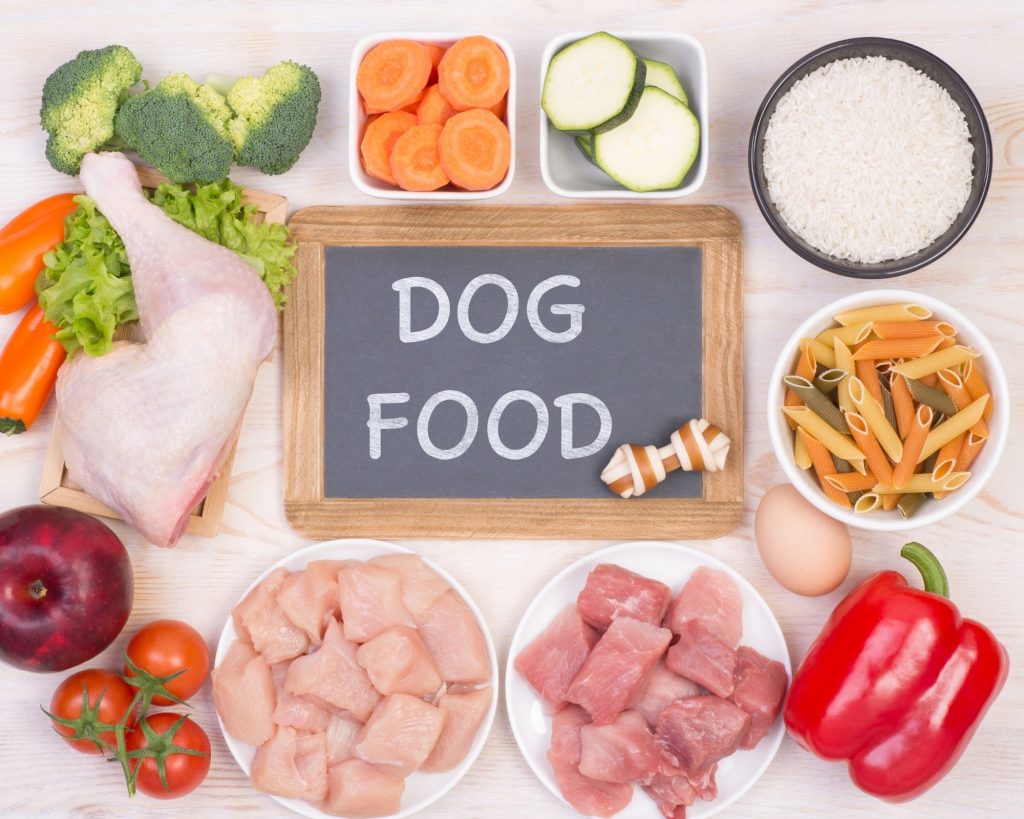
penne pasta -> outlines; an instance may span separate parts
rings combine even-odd
[[[845,473],[854,472],[853,468],[848,461],[845,460],[832,455],[832,458],[836,473]]]
[[[966,433],[952,439],[941,447],[936,456],[935,463],[931,471],[934,480],[940,480],[955,471],[964,471],[957,464],[957,459],[962,448]],[[940,495],[936,492],[936,499],[941,499]]]
[[[894,371],[911,379],[919,379],[943,369],[954,367],[981,355],[975,350],[962,344],[953,346],[916,359],[907,360],[894,367]]]
[[[975,459],[985,445],[986,440],[980,438],[969,432],[964,436],[962,445],[955,464],[955,471],[963,471],[968,469],[973,463]]]
[[[813,467],[823,491],[832,501],[845,508],[850,508],[851,504],[847,493],[829,484],[826,479],[831,473],[832,461],[830,453],[823,444],[811,437],[802,428],[797,431],[797,436],[804,438],[804,442],[810,455]]]
[[[892,511],[897,508],[899,502],[902,498],[902,494],[890,494],[886,493],[881,495],[882,509],[885,511]]]
[[[984,378],[977,360],[971,359],[964,363],[962,367],[962,378],[971,398],[975,400],[990,393],[988,386]],[[988,421],[993,411],[992,401],[990,400],[983,414],[983,419]]]
[[[838,368],[831,368],[823,371],[814,380],[814,385],[817,389],[826,394],[831,394],[838,388],[847,375],[845,371]]]
[[[799,469],[811,469],[812,463],[803,435],[794,435],[794,460]]]
[[[873,361],[867,360],[855,361],[855,374],[860,380],[869,393],[880,405],[883,401],[881,389],[881,385],[877,370]]]
[[[931,429],[934,414],[932,408],[926,405],[920,405],[916,411],[912,425],[903,443],[903,454],[893,471],[892,486],[898,489],[905,488],[914,472],[921,451],[927,436]]]
[[[843,312],[834,316],[835,321],[844,326],[848,326],[868,322],[877,323],[927,320],[932,317],[932,312],[923,306],[914,304],[890,304],[864,307]]]
[[[883,384],[881,388],[883,400],[882,403],[884,412],[887,420],[894,430],[898,430],[898,424],[892,399],[890,390]]]
[[[956,437],[972,429],[981,418],[985,406],[989,400],[989,396],[985,395],[973,402],[965,408],[931,430],[926,439],[919,458],[919,462],[924,460],[933,453],[937,452],[942,446]]]
[[[877,510],[881,505],[881,499],[879,495],[871,492],[867,492],[858,498],[853,507],[853,511],[858,514],[866,514]]]
[[[958,410],[956,403],[942,390],[913,379],[906,379],[907,385],[913,399],[929,406],[938,413],[948,417],[955,415]]]
[[[872,331],[872,322],[865,322],[857,325],[834,327],[819,333],[816,339],[826,345],[832,346],[835,338],[840,339],[846,346],[851,347],[865,341],[870,335]]]
[[[806,338],[799,341],[799,346],[800,350],[811,349],[818,364],[827,368],[835,367],[835,360],[832,348],[815,339]]]
[[[813,379],[817,369],[816,359],[813,350],[809,347],[800,349],[795,369],[795,375],[808,379]],[[797,406],[802,403],[798,395],[791,389],[787,389],[784,399],[784,406]],[[787,418],[787,422],[791,429],[796,430],[795,422],[791,419]]]
[[[862,475],[856,472],[849,472],[847,473],[836,473],[825,476],[825,481],[839,491],[846,493],[869,490],[879,482],[873,474],[869,473]]]
[[[849,376],[855,374],[855,366],[851,352],[841,339],[834,339],[833,350],[835,362],[835,368],[845,372],[846,376],[839,385],[837,395],[839,407],[846,412],[854,409],[852,403],[849,399],[847,387]]]
[[[867,341],[856,350],[853,355],[855,361],[867,360],[872,361],[893,358],[916,358],[927,355],[935,350],[944,337],[937,335],[930,335],[921,337],[889,339],[879,339]]]
[[[849,432],[842,414],[826,395],[816,388],[808,379],[801,376],[793,375],[784,377],[784,382],[788,388],[797,394],[803,404],[823,419],[836,430],[844,434]]]
[[[853,412],[846,412],[845,417],[854,441],[865,458],[867,470],[874,474],[881,483],[892,484],[892,466],[871,431],[865,420],[860,414]]]
[[[795,421],[808,435],[821,443],[833,454],[850,462],[858,472],[863,468],[858,468],[858,463],[863,464],[864,455],[850,439],[833,428],[818,415],[805,406],[799,407],[784,407],[783,412]]]
[[[957,411],[962,410],[971,403],[972,399],[961,377],[955,370],[945,369],[937,373],[940,387],[956,406]],[[983,416],[971,430],[984,439],[988,437],[988,428]]]
[[[903,518],[908,519],[912,517],[926,499],[926,495],[922,493],[909,493],[901,496],[897,504],[897,506]]]
[[[915,411],[914,400],[904,377],[894,374],[890,382],[890,391],[897,422],[898,432],[901,438],[906,438]]]
[[[931,493],[937,491],[952,491],[961,487],[969,480],[971,476],[969,472],[955,472],[938,482],[934,481],[930,473],[914,473],[903,488],[897,488],[880,483],[872,487],[871,491],[880,495],[899,495],[907,493]]]
[[[861,380],[857,377],[851,377],[848,383],[849,394],[858,412],[863,418],[886,455],[892,463],[898,463],[902,456],[903,446],[900,438],[887,419],[879,402],[869,394]]]
[[[872,324],[872,333],[881,339],[901,339],[933,335],[937,335],[949,338],[955,338],[957,334],[956,328],[950,322],[935,320],[879,322]]]

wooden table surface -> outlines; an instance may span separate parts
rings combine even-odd
[[[590,3],[524,2],[233,3],[27,2],[0,4],[0,221],[44,196],[76,185],[47,166],[38,122],[39,92],[46,74],[80,50],[120,42],[133,49],[152,79],[172,71],[251,73],[287,57],[312,65],[323,82],[324,100],[314,140],[292,172],[274,179],[240,170],[235,179],[286,195],[294,208],[315,204],[368,204],[350,182],[345,158],[348,61],[356,40],[376,30],[460,30],[498,33],[512,43],[519,66],[517,174],[504,203],[571,203],[548,192],[540,179],[537,148],[539,57],[547,40],[560,32],[573,29],[672,30],[696,35],[707,51],[710,74],[710,168],[703,188],[686,202],[717,203],[733,208],[742,223],[745,248],[746,374],[746,498],[742,525],[728,538],[692,544],[728,562],[758,587],[778,618],[797,663],[842,593],[875,570],[900,566],[897,549],[910,537],[927,543],[942,556],[962,613],[986,623],[1007,646],[1014,664],[1009,681],[955,771],[925,796],[901,807],[875,802],[849,784],[843,766],[820,763],[787,739],[770,769],[727,816],[1024,816],[1021,764],[1024,727],[1024,606],[1021,602],[1024,526],[1019,465],[1024,459],[1024,412],[1016,413],[1010,444],[986,492],[948,522],[902,535],[856,532],[853,572],[840,590],[820,600],[797,597],[777,586],[762,566],[752,540],[753,513],[763,492],[783,479],[764,429],[766,379],[783,340],[809,311],[862,285],[815,269],[788,251],[767,228],[751,197],[745,165],[747,139],[754,112],[772,81],[798,57],[818,46],[848,36],[877,35],[906,39],[935,52],[964,76],[984,106],[992,130],[995,164],[989,199],[972,230],[956,249],[927,269],[892,283],[948,300],[983,327],[1003,359],[1015,397],[1024,397],[1024,238],[1024,96],[1021,79],[1024,6],[1014,0],[853,2],[810,0]],[[130,550],[135,570],[137,601],[125,634],[95,662],[114,664],[132,630],[157,617],[177,617],[193,623],[213,644],[238,594],[267,566],[306,541],[289,530],[281,505],[281,358],[261,369],[243,427],[222,532],[215,540],[187,537],[174,551],[150,547],[125,525],[113,525]],[[63,675],[33,675],[0,665],[0,816],[282,816],[285,810],[250,787],[219,735],[208,687],[195,700],[196,715],[212,736],[214,757],[210,777],[198,791],[176,803],[126,799],[117,766],[70,752],[52,733],[39,709]],[[446,567],[469,588],[489,621],[502,661],[521,613],[541,586],[562,567],[607,542],[462,542],[408,542]],[[485,750],[465,779],[422,817],[574,817],[536,780],[519,753],[501,710]],[[34,502],[52,417],[50,409],[31,432],[0,442],[0,509]],[[18,316],[0,317],[0,339],[14,328]]]

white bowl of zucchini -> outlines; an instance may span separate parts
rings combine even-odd
[[[708,162],[708,89],[706,56],[701,43],[689,35],[657,32],[570,32],[552,39],[545,48],[541,68],[540,164],[543,178],[550,191],[569,198],[676,198],[695,192],[704,181]]]

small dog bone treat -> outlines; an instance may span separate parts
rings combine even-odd
[[[664,480],[667,474],[675,470],[716,472],[724,468],[731,441],[721,430],[704,419],[687,421],[672,434],[670,443],[660,449],[652,445],[625,444],[619,447],[601,474],[602,479],[612,491],[624,498],[638,497]]]

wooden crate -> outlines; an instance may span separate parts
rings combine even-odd
[[[55,419],[47,450],[40,486],[40,500],[44,503],[74,509],[102,517],[119,518],[116,512],[89,495],[68,478],[60,437],[57,433],[59,419]],[[187,533],[207,537],[214,537],[219,530],[227,495],[235,452],[233,448],[206,495],[193,509],[186,529]],[[246,188],[243,192],[243,202],[256,206],[264,222],[285,223],[288,204],[286,197]],[[145,188],[152,190],[167,179],[151,168],[138,167],[139,178]],[[119,338],[132,338],[132,326],[127,326],[119,334]]]

